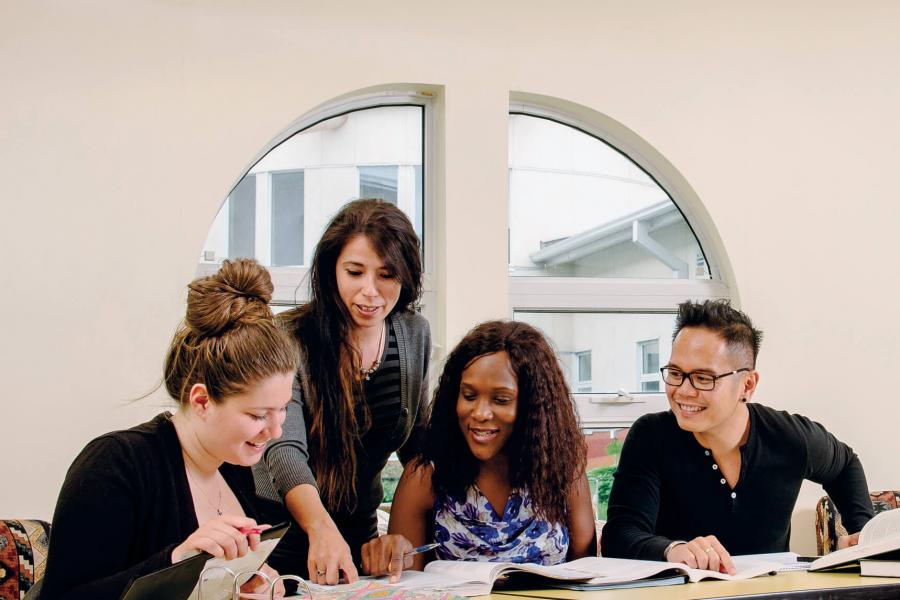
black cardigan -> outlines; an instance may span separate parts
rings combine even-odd
[[[54,513],[46,571],[40,596],[43,600],[118,599],[132,579],[171,565],[171,552],[199,527],[180,446],[175,429],[167,414],[161,414],[150,421],[128,430],[109,433],[90,442],[74,461],[65,478]],[[219,469],[248,517],[255,518],[258,514],[251,468],[224,464]]]
[[[689,541],[700,535],[715,535],[731,555],[788,551],[791,516],[803,480],[808,479],[821,484],[835,502],[848,532],[857,532],[873,516],[873,510],[863,469],[856,454],[817,423],[803,417],[752,403],[749,407],[750,430],[747,442],[741,449],[741,471],[736,487],[731,489],[718,470],[711,453],[701,446],[692,433],[679,428],[675,417],[670,411],[645,415],[634,423],[625,441],[611,491],[608,513],[609,519],[602,534],[602,552],[604,556],[662,561],[665,548],[674,540]]]

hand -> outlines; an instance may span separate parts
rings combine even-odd
[[[182,543],[173,550],[171,557],[173,563],[177,562],[184,558],[186,554],[192,551],[204,551],[217,558],[222,557],[229,560],[245,555],[250,550],[255,550],[260,542],[260,535],[256,533],[245,533],[241,531],[254,528],[267,529],[270,525],[258,526],[255,520],[246,517],[231,515],[224,515],[215,519],[208,521],[201,526]]]
[[[258,575],[255,575],[240,587],[241,598],[269,598],[268,594],[270,583],[279,577],[279,573],[273,569],[266,563],[261,566],[259,570],[269,577],[269,582]],[[275,587],[275,598],[282,598],[286,595],[284,581],[279,581]]]
[[[841,549],[858,545],[860,532],[858,532],[851,535],[839,536],[837,540],[837,549]]]
[[[364,573],[375,576],[390,574],[390,583],[396,583],[400,578],[403,569],[413,567],[413,556],[404,557],[405,553],[413,549],[412,543],[402,535],[394,535],[388,534],[371,540],[363,545],[361,552],[362,556],[362,568]]]
[[[731,557],[715,536],[700,536],[691,541],[677,545],[671,548],[665,557],[668,562],[682,563],[692,568],[705,569],[735,575],[736,570]]]
[[[350,549],[332,520],[329,517],[306,529],[309,540],[308,566],[309,580],[319,584],[336,585],[340,580],[340,575],[342,571],[348,583],[354,583],[358,578],[358,573],[352,559]]]

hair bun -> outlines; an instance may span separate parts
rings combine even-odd
[[[253,259],[242,258],[231,260],[225,260],[216,274],[198,279],[190,284],[187,302],[186,325],[204,337],[213,337],[221,335],[234,327],[263,319],[271,318],[272,314],[268,306],[274,288],[269,272]]]

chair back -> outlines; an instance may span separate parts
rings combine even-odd
[[[33,585],[43,577],[49,543],[50,523],[38,520],[0,520],[0,600],[22,600]]]
[[[837,538],[848,534],[841,521],[840,515],[830,498],[826,495],[819,500],[816,506],[816,529],[817,551],[818,555],[827,554],[837,549]],[[900,507],[900,490],[888,490],[884,491],[872,491],[870,495],[875,514],[886,510],[890,510]]]

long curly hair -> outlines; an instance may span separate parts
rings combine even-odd
[[[382,200],[362,199],[348,203],[332,218],[315,249],[310,268],[310,299],[308,303],[279,315],[285,326],[298,340],[306,360],[308,397],[304,398],[306,408],[310,460],[324,505],[331,511],[342,509],[352,510],[356,507],[357,443],[370,426],[368,411],[357,411],[357,400],[363,393],[359,375],[361,357],[349,341],[354,322],[340,296],[336,276],[336,261],[347,243],[357,236],[365,236],[401,286],[398,301],[391,314],[413,310],[422,293],[422,267],[419,240],[408,218],[399,208]]]
[[[512,434],[503,450],[508,458],[510,485],[529,490],[536,514],[552,522],[567,522],[569,511],[567,492],[584,472],[586,461],[586,445],[579,427],[573,401],[555,353],[542,333],[528,323],[498,320],[485,322],[475,327],[461,340],[448,357],[436,391],[420,454],[417,458],[418,465],[433,465],[432,485],[436,494],[462,498],[479,473],[480,463],[471,453],[461,431],[456,411],[463,371],[478,357],[498,352],[506,352],[518,385],[517,413]]]

